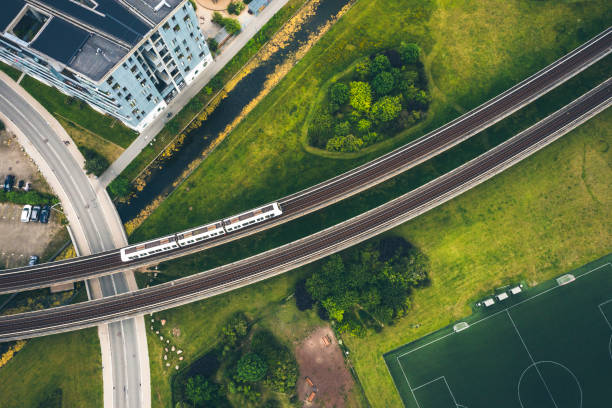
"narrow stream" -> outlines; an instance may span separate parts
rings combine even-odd
[[[263,63],[242,79],[227,96],[219,104],[215,110],[200,127],[189,132],[181,148],[170,158],[164,161],[161,168],[157,167],[151,168],[151,173],[143,190],[130,200],[129,204],[118,204],[117,208],[123,223],[135,217],[156,198],[161,195],[166,196],[174,190],[173,183],[184,171],[191,162],[201,155],[210,144],[234,119],[250,101],[260,93],[267,76],[273,72],[275,67],[284,62],[287,57],[298,49],[300,45],[306,41],[310,35],[336,15],[350,0],[321,0],[314,14],[306,19],[298,31],[294,33],[291,42],[284,48],[279,50]]]

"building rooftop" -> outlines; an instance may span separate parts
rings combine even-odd
[[[46,55],[95,81],[99,80],[145,36],[180,4],[183,0],[2,0],[2,13],[0,13],[0,29],[7,38],[20,40],[21,44]]]

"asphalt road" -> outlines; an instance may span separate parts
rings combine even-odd
[[[498,146],[452,171],[392,201],[342,223],[294,242],[249,258],[194,275],[127,294],[52,309],[0,317],[0,341],[31,337],[87,327],[103,321],[115,321],[141,314],[171,308],[218,294],[268,278],[329,255],[394,227],[431,209],[476,186],[524,159],[608,107],[612,102],[612,78],[553,114]]]
[[[280,224],[304,215],[348,197],[384,181],[454,146],[504,118],[549,91],[610,53],[612,49],[612,27],[597,36],[547,67],[487,102],[436,130],[408,144],[348,172],[279,200],[284,214],[267,221],[193,245],[130,262],[122,262],[117,251],[82,258],[23,268],[17,268],[0,272],[0,293],[5,293],[45,286],[51,283],[67,282],[157,263],[231,241]]]
[[[0,111],[9,118],[24,134],[60,182],[60,187],[69,199],[71,210],[76,213],[79,226],[83,230],[89,253],[96,253],[115,248],[112,234],[106,221],[106,215],[100,207],[96,193],[80,165],[70,153],[59,136],[53,132],[52,127],[24,98],[4,82],[0,80]],[[112,362],[113,390],[113,408],[141,407],[140,387],[141,379],[135,324],[132,318],[124,322],[111,323],[108,328]],[[112,296],[129,291],[123,272],[98,278],[103,296]],[[132,389],[138,392],[127,392]]]

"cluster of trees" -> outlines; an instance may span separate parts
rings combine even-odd
[[[421,51],[415,43],[402,43],[399,49],[388,51],[360,61],[352,72],[342,80],[333,84],[330,88],[324,105],[315,113],[308,128],[308,134],[311,145],[323,147],[330,151],[352,152],[377,142],[400,130],[411,126],[422,118],[429,105],[430,98],[427,92],[427,82],[419,56]]]
[[[212,21],[217,24],[225,28],[230,35],[235,35],[241,32],[241,26],[238,20],[233,18],[227,18],[222,16],[219,12],[215,12],[213,15]]]
[[[406,313],[410,305],[409,298],[412,289],[427,283],[429,264],[428,257],[401,237],[387,237],[348,250],[332,256],[310,277],[296,288],[296,303],[301,310],[316,303],[321,317],[330,319],[336,322],[340,332],[347,332],[357,336],[363,336],[369,327],[377,331]]]
[[[215,354],[214,360],[220,362],[213,372],[206,374],[189,372],[187,378],[181,380],[180,392],[182,396],[176,406],[182,408],[241,406],[273,407],[278,406],[278,401],[262,399],[262,394],[267,390],[294,396],[298,375],[297,363],[291,351],[277,340],[270,331],[259,329],[250,335],[250,323],[243,314],[236,314],[223,326],[218,347],[211,352]],[[214,365],[210,362],[207,366]]]
[[[99,176],[109,167],[110,163],[106,158],[96,151],[92,149],[88,148],[84,146],[80,146],[79,149],[82,153],[85,159],[85,164],[84,168],[88,174],[92,174]]]

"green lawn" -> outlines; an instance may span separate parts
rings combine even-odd
[[[0,62],[0,71],[4,72],[10,77],[14,80],[16,80],[20,77],[21,73],[20,71],[13,67],[9,65],[2,62]]]
[[[609,11],[603,1],[575,3],[512,1],[502,3],[493,1],[471,2],[427,2],[419,1],[376,0],[358,2],[311,50],[304,58],[203,163],[185,183],[173,193],[131,237],[134,241],[199,224],[272,200],[347,170],[448,121],[463,111],[479,104],[544,66],[606,27],[605,16]],[[424,125],[391,139],[356,159],[332,159],[307,152],[305,148],[304,120],[320,86],[360,56],[396,45],[402,40],[418,42],[423,49],[433,98],[428,119]]]
[[[386,354],[385,359],[404,403],[408,408],[447,406],[444,400],[467,406],[488,406],[492,395],[482,390],[495,390],[495,407],[517,407],[517,393],[522,405],[536,407],[564,406],[604,406],[609,404],[611,396],[608,384],[612,381],[612,372],[607,369],[612,316],[612,255],[608,255],[573,272],[576,281],[560,287],[555,278],[487,308],[480,306],[473,315],[463,321],[469,323],[469,328],[457,333],[450,326]]]
[[[6,408],[36,408],[52,391],[61,388],[63,397],[63,407],[96,408],[102,406],[102,378],[100,348],[96,329],[88,329],[79,331],[29,340],[25,347],[5,366],[0,369],[0,383],[1,407]]]
[[[96,111],[84,102],[76,99],[72,99],[55,89],[27,76],[22,81],[20,85],[54,116],[59,119],[73,122],[82,127],[115,144],[125,148],[136,138],[137,133],[123,125],[120,121],[109,116],[106,116]]]

